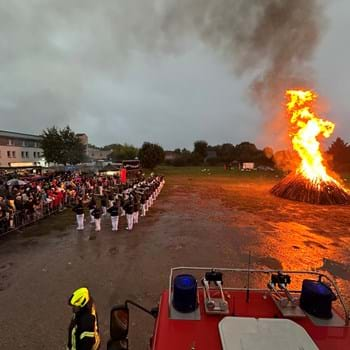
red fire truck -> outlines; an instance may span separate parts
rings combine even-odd
[[[110,338],[107,350],[128,350],[129,306],[132,305],[146,312],[155,318],[154,333],[150,341],[149,350],[270,350],[275,349],[292,350],[350,350],[349,312],[335,283],[331,278],[321,272],[307,271],[283,271],[250,269],[177,267],[170,270],[169,288],[162,293],[158,309],[148,310],[133,302],[128,300],[122,305],[114,307],[111,311]],[[245,280],[245,287],[234,287],[235,282]]]

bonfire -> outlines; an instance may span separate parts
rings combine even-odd
[[[320,147],[319,139],[322,137],[328,138],[333,132],[335,125],[331,121],[325,120],[319,117],[314,110],[314,106],[317,96],[313,91],[307,90],[287,90],[286,93],[287,100],[286,109],[290,124],[290,135],[293,148],[299,156],[300,161],[295,171],[291,173],[280,182],[272,188],[271,193],[277,196],[288,199],[316,204],[350,204],[350,195],[336,175],[330,173],[326,166]]]

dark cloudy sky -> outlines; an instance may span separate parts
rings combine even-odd
[[[191,147],[194,140],[205,139],[211,144],[227,142],[237,143],[247,140],[279,148],[278,142],[266,127],[273,117],[253,103],[249,90],[252,82],[262,68],[256,64],[244,71],[232,68],[241,48],[221,51],[212,35],[207,41],[204,31],[187,26],[190,17],[194,23],[201,22],[202,6],[199,0],[27,0],[0,0],[0,103],[1,129],[23,132],[40,133],[42,129],[54,125],[62,127],[68,124],[77,132],[87,132],[90,142],[99,145],[117,142],[141,145],[143,141],[158,142],[168,149],[179,147]],[[350,78],[349,68],[350,56],[348,27],[350,12],[350,3],[346,0],[324,1],[323,15],[320,19],[320,32],[315,49],[307,53],[308,67],[312,68],[312,85],[322,96],[328,117],[337,124],[335,133],[350,142]],[[188,15],[172,27],[164,29],[172,20],[182,11]],[[242,0],[218,0],[213,2],[224,7]],[[176,9],[168,11],[172,3],[176,2]],[[284,42],[289,47],[293,43]]]

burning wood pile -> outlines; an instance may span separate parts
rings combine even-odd
[[[272,188],[271,193],[280,197],[292,200],[306,202],[314,204],[350,204],[350,194],[343,186],[340,181],[331,176],[325,166],[318,139],[321,136],[328,138],[332,134],[335,125],[331,122],[320,118],[313,112],[313,105],[318,95],[308,90],[289,90],[285,93],[288,99],[287,104],[287,112],[291,125],[290,132],[293,148],[298,154],[300,158],[300,163],[294,172],[290,174]]]

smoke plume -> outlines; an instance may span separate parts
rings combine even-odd
[[[105,123],[114,123],[116,111],[120,114],[119,131],[129,135],[139,126],[139,111],[129,111],[130,107],[135,105],[132,93],[122,89],[116,93],[119,82],[123,81],[128,63],[135,59],[132,69],[143,64],[142,55],[166,61],[166,55],[173,56],[191,51],[192,45],[198,45],[198,39],[232,69],[232,78],[244,76],[246,80],[251,79],[250,96],[261,106],[268,100],[269,113],[273,113],[271,107],[280,105],[284,88],[312,80],[312,70],[306,66],[320,38],[324,21],[320,4],[317,0],[113,0],[98,1],[94,0],[33,0],[5,2],[0,0],[0,29],[4,40],[0,41],[0,56],[2,84],[0,88],[0,112],[4,128],[23,130],[38,132],[38,124],[42,128],[58,123],[62,126],[68,123],[77,130],[84,124],[104,141],[106,132]],[[151,132],[156,123],[149,123]],[[134,90],[142,96],[144,91]],[[160,103],[156,97],[154,104]],[[146,101],[146,107],[152,104]],[[140,134],[145,133],[141,127]]]
[[[307,64],[319,42],[325,20],[320,2],[316,0],[225,0],[182,0],[170,2],[163,14],[162,28],[167,37],[176,41],[181,37],[188,36],[191,32],[198,36],[232,64],[235,73],[239,75],[246,74],[252,74],[251,95],[260,104],[264,105],[264,101],[269,100],[275,102],[281,99],[285,88],[307,83],[312,79],[312,70]]]

